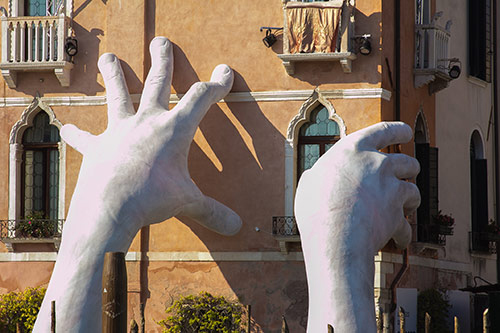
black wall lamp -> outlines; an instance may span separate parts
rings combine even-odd
[[[68,56],[73,57],[78,53],[78,43],[76,39],[72,37],[67,37],[66,40],[64,48],[65,48],[65,52],[66,52]]]
[[[449,61],[449,66],[444,68],[444,69],[448,69],[448,75],[449,75],[451,79],[456,79],[460,76],[461,72],[461,63],[459,59],[457,58],[447,58],[443,59],[438,59],[438,61]]]
[[[275,31],[283,30],[283,28],[281,27],[260,27],[260,31],[262,32],[265,28],[266,30],[266,35],[263,39],[263,42],[266,47],[270,48],[277,40],[276,34],[271,31],[273,30],[277,30]]]
[[[372,49],[370,40],[371,38],[371,34],[365,34],[358,36],[354,36],[353,39],[357,41],[358,47],[359,52],[363,55],[368,55],[370,54]]]

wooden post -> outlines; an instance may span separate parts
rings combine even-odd
[[[289,328],[288,328],[286,320],[284,315],[282,315],[282,324],[281,333],[289,333]]]
[[[328,329],[328,333],[334,333],[334,331],[333,327],[329,324],[327,326]]]
[[[121,252],[106,252],[104,259],[102,283],[103,287],[102,294],[102,333],[111,333],[126,332],[127,328],[127,279],[125,263],[125,255]]]
[[[432,319],[430,315],[426,311],[425,318],[425,329],[424,327],[425,333],[431,333],[431,321]]]
[[[22,323],[18,322],[16,324],[16,333],[22,333],[21,324]]]
[[[489,313],[489,309],[487,307],[483,313],[483,333],[489,333],[490,331]]]
[[[140,305],[140,319],[141,317],[140,331],[141,333],[145,333],[145,317],[144,315],[145,305],[146,304],[142,303]]]
[[[460,333],[460,328],[458,319],[455,315],[454,320],[454,333]]]
[[[401,308],[400,306],[399,310],[399,314],[400,328],[400,332],[402,333],[406,332],[405,327],[405,312],[402,306]]]
[[[134,319],[132,319],[130,325],[130,333],[139,333],[139,327],[137,323]]]
[[[55,333],[56,329],[56,313],[55,300],[52,300],[51,305],[51,333]]]
[[[246,306],[247,314],[247,325],[246,332],[249,333],[250,333],[251,329],[251,306],[250,304]]]

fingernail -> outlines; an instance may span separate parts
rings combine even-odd
[[[103,64],[107,64],[115,62],[117,58],[114,54],[110,53],[106,53],[100,56],[99,62]]]

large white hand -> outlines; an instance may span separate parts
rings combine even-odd
[[[152,67],[146,80],[139,108],[135,113],[119,61],[113,54],[104,54],[98,62],[107,90],[108,116],[108,128],[98,136],[80,130],[72,125],[65,125],[61,132],[63,139],[84,155],[77,184],[64,228],[61,246],[51,280],[35,326],[35,332],[48,332],[50,325],[50,301],[56,300],[57,332],[97,332],[101,330],[100,323],[102,265],[105,252],[112,251],[126,252],[131,242],[141,227],[160,222],[177,215],[187,216],[210,229],[225,235],[235,235],[241,227],[241,220],[235,212],[217,201],[202,194],[190,177],[188,169],[188,152],[197,127],[211,105],[219,101],[230,91],[233,81],[233,72],[227,65],[216,66],[210,82],[195,83],[172,110],[168,111],[173,65],[173,53],[170,41],[162,37],[157,37],[150,44]]]
[[[376,332],[375,322],[373,288],[374,270],[373,255],[392,238],[400,248],[405,248],[411,240],[411,229],[405,217],[420,205],[420,195],[416,185],[405,180],[416,177],[419,171],[419,161],[404,154],[388,154],[378,151],[388,145],[408,142],[412,136],[411,128],[402,122],[389,123],[379,123],[349,135],[338,142],[307,171],[302,175],[297,190],[295,202],[295,213],[301,236],[309,288],[309,307],[308,332],[325,332],[328,324],[332,325],[336,332]]]

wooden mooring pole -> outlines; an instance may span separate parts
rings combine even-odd
[[[106,252],[104,259],[102,282],[103,287],[102,292],[102,333],[111,333],[126,332],[127,328],[127,277],[125,263],[125,255],[121,252]]]
[[[51,333],[55,333],[56,331],[56,311],[55,300],[52,300],[51,303]]]

